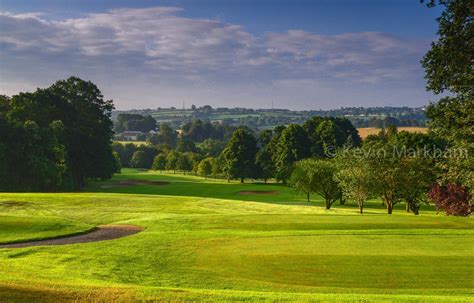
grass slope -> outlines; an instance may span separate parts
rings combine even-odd
[[[118,301],[145,300],[170,301],[197,300],[214,302],[234,300],[238,301],[425,302],[472,302],[474,285],[474,225],[472,219],[438,215],[429,207],[423,208],[420,217],[405,213],[401,204],[392,216],[387,216],[379,201],[368,203],[368,214],[358,215],[355,205],[336,206],[327,212],[320,198],[316,197],[309,203],[286,187],[274,184],[241,184],[215,180],[204,180],[198,177],[126,170],[111,181],[94,183],[82,193],[26,194],[0,194],[0,216],[0,243],[78,232],[99,224],[116,223],[136,224],[145,228],[143,232],[126,238],[102,242],[50,247],[35,247],[20,249],[0,249],[0,301],[26,302],[52,302],[72,300]],[[119,182],[132,179],[169,181],[168,185],[150,185],[122,186]],[[241,195],[239,191],[276,190],[276,195],[249,194]],[[22,207],[7,206],[14,204]]]

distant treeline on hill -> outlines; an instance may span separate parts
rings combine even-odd
[[[139,131],[146,132],[153,129],[149,125],[152,117],[157,123],[165,122],[172,128],[179,129],[184,125],[198,119],[203,121],[218,122],[224,125],[238,126],[245,125],[255,130],[270,129],[278,125],[286,125],[294,123],[302,124],[307,120],[315,116],[326,117],[339,117],[347,118],[356,127],[374,127],[379,128],[391,125],[400,126],[425,126],[427,119],[423,108],[395,107],[371,107],[367,108],[359,107],[328,110],[293,111],[285,109],[261,109],[239,108],[213,108],[208,105],[200,107],[193,106],[189,109],[164,108],[123,111],[116,111],[112,113],[112,117],[115,122],[115,131],[119,133],[125,131]]]

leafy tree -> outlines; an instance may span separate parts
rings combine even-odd
[[[120,157],[118,153],[114,151],[113,154],[115,162],[114,161],[115,167],[115,171],[113,172],[117,173],[121,173],[121,167],[122,169]]]
[[[305,158],[309,156],[309,142],[305,130],[299,125],[295,124],[291,124],[281,132],[277,143],[275,152],[273,155],[273,161],[275,165],[276,176],[277,180],[285,182],[290,178],[293,167],[293,164],[297,161]]]
[[[191,152],[196,153],[198,150],[196,146],[193,142],[186,139],[180,139],[178,142],[176,149],[177,151],[182,153],[187,152]]]
[[[166,168],[168,170],[173,170],[175,174],[176,172],[178,159],[180,155],[178,152],[174,151],[170,151],[167,155],[167,159]]]
[[[136,151],[136,145],[132,143],[122,144],[118,142],[114,142],[112,146],[114,152],[118,153],[119,157],[120,157],[121,167],[129,167],[130,162],[134,152]]]
[[[225,146],[225,143],[222,141],[210,138],[208,138],[201,143],[200,147],[202,151],[203,154],[208,157],[216,157],[221,153]]]
[[[338,148],[345,146],[350,146],[355,147],[360,146],[361,140],[357,130],[350,121],[344,118],[324,117],[314,117],[304,122],[304,127],[311,145],[310,152],[313,157],[328,157]]]
[[[228,179],[239,178],[242,184],[245,178],[252,177],[254,174],[254,170],[255,156],[257,151],[256,140],[252,134],[243,129],[237,129],[223,151],[224,169],[227,175]]]
[[[111,144],[113,135],[112,128],[113,124],[110,118],[114,106],[112,100],[104,100],[102,94],[95,84],[89,81],[85,81],[76,77],[71,77],[66,80],[58,81],[46,90],[62,100],[60,108],[55,108],[64,126],[64,134],[63,138],[66,149],[66,171],[71,177],[75,188],[83,187],[87,178],[110,178],[115,170]]]
[[[404,199],[407,203],[407,211],[411,210],[415,215],[419,215],[419,209],[422,203],[426,202],[426,194],[435,181],[436,177],[433,160],[428,158],[418,157],[407,157],[401,161],[403,184],[400,189],[400,198]]]
[[[272,158],[272,154],[270,150],[270,145],[269,147],[268,145],[263,147],[257,152],[255,161],[256,169],[257,173],[258,171],[258,177],[263,179],[265,183],[266,183],[268,179],[274,176],[275,171],[274,164]]]
[[[130,166],[134,168],[149,168],[146,166],[148,166],[147,156],[145,152],[141,150],[135,152],[134,153],[130,162]]]
[[[176,169],[179,170],[183,171],[184,174],[192,170],[193,166],[192,160],[190,159],[190,155],[187,153],[179,153],[178,158],[176,164]]]
[[[152,168],[154,170],[158,170],[162,171],[166,169],[167,159],[167,157],[165,153],[161,153],[156,156],[155,157],[153,161]]]
[[[290,186],[298,192],[306,193],[307,201],[310,202],[310,194],[315,192],[315,191],[318,186],[316,183],[320,181],[314,178],[317,176],[315,175],[317,163],[314,159],[305,159],[296,162],[289,181]]]
[[[212,168],[214,164],[213,162],[215,162],[215,159],[211,157],[203,159],[199,164],[198,169],[198,174],[205,177],[207,180],[207,178],[212,172]]]
[[[148,140],[151,144],[156,145],[166,145],[172,148],[176,147],[177,139],[178,139],[176,131],[173,130],[168,124],[164,123],[162,123],[159,128],[159,132],[152,135]]]
[[[445,186],[442,186],[436,183],[431,189],[429,193],[429,197],[435,204],[437,211],[444,211],[447,215],[462,216],[466,216],[470,215],[471,211],[471,207],[469,202],[472,198],[467,188],[459,185],[453,184],[449,184]]]
[[[453,150],[464,150],[467,154],[450,158],[443,164],[447,165],[444,183],[452,183],[463,184],[469,187],[474,188],[474,161],[472,156],[474,152],[474,96],[474,20],[474,7],[471,0],[442,1],[440,3],[445,9],[437,20],[439,27],[438,31],[439,39],[431,44],[431,48],[422,60],[422,64],[426,71],[427,89],[437,94],[448,91],[452,96],[444,97],[435,104],[431,104],[427,109],[427,115],[430,120],[429,125],[433,131],[450,142]],[[435,1],[430,1],[431,7]]]
[[[427,88],[435,93],[440,93],[447,90],[457,95],[462,94],[468,94],[472,95],[474,88],[474,41],[474,7],[471,0],[443,1],[445,9],[437,20],[439,27],[438,31],[439,39],[431,44],[431,48],[423,58],[422,64],[426,71]]]
[[[342,193],[340,186],[335,177],[337,170],[337,165],[331,160],[313,160],[312,169],[311,173],[313,177],[314,191],[325,199],[325,203],[326,209],[330,209],[330,208],[335,201],[341,197]]]
[[[337,155],[336,159],[340,164],[340,170],[336,173],[335,177],[341,188],[343,195],[355,201],[359,207],[359,211],[362,215],[365,201],[372,195],[374,189],[374,177],[367,162],[364,158],[356,157],[350,155],[346,155],[342,152]]]
[[[401,189],[404,185],[403,180],[403,168],[401,164],[401,157],[398,156],[393,152],[394,148],[393,144],[375,141],[373,142],[367,142],[364,145],[367,163],[368,163],[370,170],[374,177],[374,189],[378,194],[387,208],[388,214],[392,214],[394,205],[401,201]]]

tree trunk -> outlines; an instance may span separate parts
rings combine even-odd
[[[326,208],[328,211],[331,207],[331,203],[330,200],[326,199]]]
[[[241,178],[240,181],[240,183],[244,183],[244,178]]]
[[[307,202],[310,202],[310,193],[307,193]]]
[[[406,204],[406,212],[410,212],[410,204],[408,201]]]
[[[392,214],[393,208],[393,204],[391,202],[387,202],[386,204],[387,206],[387,210],[388,214]]]
[[[363,213],[363,209],[364,203],[363,201],[358,201],[359,211],[361,215]]]

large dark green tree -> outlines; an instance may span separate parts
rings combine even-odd
[[[430,120],[430,126],[433,131],[448,140],[451,144],[453,149],[464,150],[466,154],[450,158],[446,163],[445,182],[463,184],[469,187],[474,187],[474,87],[474,2],[469,0],[438,1],[446,7],[437,21],[439,26],[438,32],[439,39],[431,44],[431,48],[422,60],[422,64],[426,71],[427,89],[437,94],[446,92],[451,95],[444,97],[436,103],[430,105],[427,110],[427,115]],[[430,5],[436,2],[430,0]]]
[[[277,180],[285,182],[290,178],[294,163],[309,156],[309,147],[310,145],[305,131],[302,126],[295,124],[291,124],[282,131],[278,139],[273,157],[273,161],[274,161]]]
[[[238,129],[233,133],[232,137],[223,151],[223,157],[224,161],[223,169],[229,179],[240,179],[241,183],[243,183],[245,178],[253,177],[255,172],[255,158],[257,151],[257,143],[255,137],[250,133],[243,129]]]
[[[86,178],[98,178],[103,179],[110,178],[114,172],[114,158],[112,152],[113,123],[110,118],[111,112],[114,108],[112,100],[104,100],[102,94],[96,85],[89,81],[85,81],[76,77],[71,77],[66,80],[58,81],[49,88],[47,90],[62,100],[62,104],[63,108],[56,109],[64,126],[64,134],[63,138],[66,148],[66,165],[67,169],[66,173],[71,177],[73,188],[79,188],[85,185]]]
[[[45,173],[46,166],[64,170],[59,183],[49,182],[51,190],[60,186],[64,189],[77,189],[83,186],[88,178],[110,178],[116,169],[115,159],[112,152],[112,122],[110,117],[113,106],[112,100],[104,100],[100,91],[94,83],[74,77],[68,79],[57,82],[47,89],[39,89],[33,93],[21,93],[12,97],[8,102],[8,106],[1,109],[7,111],[4,115],[10,126],[20,133],[24,131],[29,134],[19,134],[7,140],[9,149],[17,144],[23,145],[23,149],[16,149],[23,159],[30,157],[31,161],[23,161],[28,169],[23,170],[17,169],[13,172],[9,169],[6,174],[14,174],[25,183],[24,190],[30,190],[26,184],[29,177],[36,173],[35,180],[49,180],[51,173]],[[15,155],[2,156],[9,162],[13,161]],[[44,189],[44,186],[33,186],[32,188]],[[38,160],[36,154],[41,154],[42,160]],[[36,146],[27,151],[26,146]],[[53,155],[61,154],[65,155],[59,158]]]

